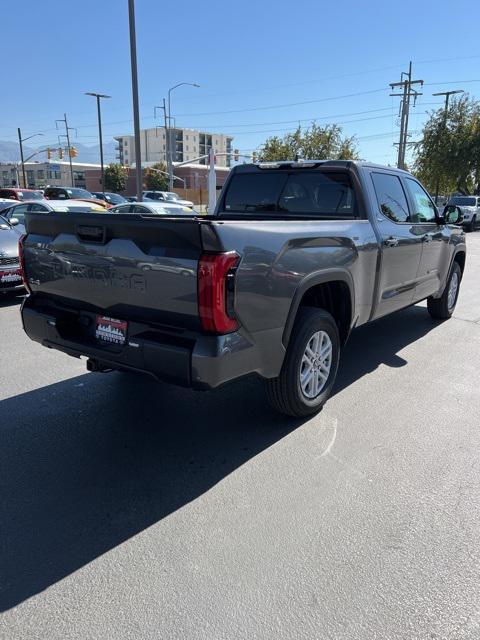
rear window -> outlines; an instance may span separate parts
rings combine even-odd
[[[233,176],[225,196],[224,207],[225,213],[270,213],[294,215],[304,215],[327,218],[351,218],[357,215],[355,192],[349,174],[342,172],[311,171],[291,172],[270,172],[237,174]]]

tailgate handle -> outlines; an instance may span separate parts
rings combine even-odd
[[[76,229],[76,234],[80,241],[91,242],[101,244],[105,244],[106,236],[105,227],[100,226],[84,225],[78,225]]]

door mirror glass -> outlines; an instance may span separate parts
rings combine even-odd
[[[463,215],[461,210],[459,206],[453,205],[448,205],[444,208],[443,215],[444,219],[447,224],[452,224],[457,225],[462,224],[463,220]]]
[[[10,224],[13,226],[18,225],[19,223],[19,219],[15,217],[13,217],[9,219]]]

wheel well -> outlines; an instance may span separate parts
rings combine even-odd
[[[454,258],[454,261],[458,263],[460,267],[462,274],[463,275],[465,264],[466,255],[463,251],[457,253]]]
[[[347,341],[350,330],[352,315],[352,301],[349,287],[344,281],[332,281],[313,286],[304,293],[299,306],[307,306],[320,308],[329,312],[335,320],[338,328],[341,342],[343,345]]]

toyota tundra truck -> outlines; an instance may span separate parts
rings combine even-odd
[[[214,213],[200,217],[195,214],[154,215],[137,201],[123,213],[28,213],[20,247],[23,278],[28,291],[21,310],[25,333],[33,340],[74,357],[86,356],[89,371],[121,370],[147,373],[158,380],[208,390],[252,373],[265,380],[268,399],[277,410],[291,416],[306,416],[320,410],[332,391],[342,349],[353,329],[425,299],[432,318],[448,319],[454,311],[465,264],[466,248],[460,209],[452,204],[439,212],[424,187],[408,172],[364,162],[307,160],[234,166],[223,188]]]

